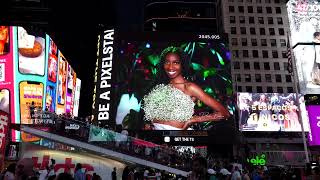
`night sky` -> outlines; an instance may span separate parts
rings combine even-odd
[[[53,1],[57,4],[51,5],[50,13],[49,28],[48,33],[53,39],[70,64],[72,65],[82,82],[81,87],[80,105],[79,114],[80,117],[84,117],[91,114],[92,94],[94,86],[93,82],[96,59],[97,36],[99,28],[99,24],[103,24],[107,26],[113,26],[115,22],[114,4],[110,1],[106,2],[98,1],[93,1],[89,3],[85,1],[77,1],[77,4],[57,3],[62,0],[57,1]]]

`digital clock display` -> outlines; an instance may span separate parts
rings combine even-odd
[[[220,35],[206,34],[201,34],[197,36],[199,37],[197,38],[202,39],[207,39],[218,40],[222,37]]]

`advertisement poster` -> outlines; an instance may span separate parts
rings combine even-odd
[[[11,93],[9,92],[14,92],[13,73],[13,39],[13,28],[9,26],[0,26],[0,90],[1,88],[0,97],[0,110],[5,111],[3,112],[9,113],[9,109],[11,109],[11,119],[14,123],[15,120],[14,112],[14,93],[9,94]]]
[[[76,85],[74,97],[73,110],[73,115],[76,117],[78,117],[79,103],[80,97],[81,81],[81,80],[77,78],[76,81]]]
[[[68,89],[67,91],[66,102],[66,112],[67,114],[71,112],[71,108],[72,98],[72,90]]]
[[[318,105],[311,105],[307,106],[307,109],[309,117],[310,126],[309,141],[309,145],[313,146],[318,145],[320,145],[320,106]]]
[[[297,69],[297,75],[299,83],[299,89],[301,94],[320,94],[320,72],[319,68],[320,58],[320,5],[317,0],[289,0],[287,4],[287,9],[290,26],[290,30],[291,44],[293,48],[294,56]]]
[[[73,86],[71,100],[71,104],[70,113],[73,114],[74,110],[75,97],[76,89],[77,76],[74,70],[73,75]]]
[[[9,117],[8,113],[1,111],[0,112],[0,168],[2,168],[2,162],[4,162],[6,143],[8,128],[10,122],[9,121]]]
[[[47,86],[46,91],[46,106],[47,110],[51,112],[55,112],[56,100],[56,91],[55,87],[51,86]]]
[[[58,83],[58,92],[57,97],[58,101],[57,103],[61,105],[64,105],[66,101],[66,93],[67,87],[66,89],[67,84],[67,80],[66,82],[67,76],[67,72],[68,64],[63,55],[61,53],[59,61],[59,66]]]
[[[304,131],[309,132],[309,127],[307,115],[304,103],[303,95],[299,97],[299,104],[297,104],[296,99],[296,95],[292,93],[290,94],[268,93],[237,93],[237,100],[239,112],[239,129],[242,131],[286,131],[297,132],[301,131],[301,125],[299,119],[298,110],[298,106],[300,106],[301,113],[302,119],[304,126]]]
[[[124,33],[110,30],[106,30],[101,38],[100,60],[97,75],[96,98],[95,105],[97,110],[94,114],[97,120],[110,126],[119,125],[126,129],[151,131],[156,130],[195,130],[212,130],[216,121],[225,122],[232,118],[234,107],[230,63],[230,53],[221,35],[212,35],[212,39],[206,39],[202,36],[195,33],[162,33],[158,32]],[[109,46],[102,45],[107,43]]]
[[[38,37],[31,35],[29,35],[27,31],[22,27],[18,27],[18,52],[19,52],[18,56],[19,62],[18,60],[19,72],[22,74],[30,74],[43,76],[45,71],[45,39],[42,37]]]
[[[21,81],[19,87],[20,99],[20,108],[21,124],[33,124],[33,122],[37,117],[37,113],[41,112],[42,111],[42,107],[43,89],[43,84],[41,83],[26,81],[22,82]]]
[[[56,83],[57,78],[58,64],[58,49],[56,45],[50,37],[49,42],[49,47],[48,64],[48,80],[54,83]]]

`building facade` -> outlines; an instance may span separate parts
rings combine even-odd
[[[229,34],[229,46],[232,53],[232,72],[234,88],[237,92],[255,92],[259,93],[263,92],[268,93],[276,92],[281,93],[291,93],[295,91],[293,78],[287,71],[288,64],[287,53],[287,45],[288,41],[287,34],[289,30],[289,24],[288,20],[285,0],[226,0],[222,2],[223,11],[224,31]]]

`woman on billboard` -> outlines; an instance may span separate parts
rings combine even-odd
[[[187,58],[182,49],[172,46],[163,50],[160,57],[161,59],[158,67],[157,84],[143,99],[144,103],[143,107],[145,114],[145,119],[152,122],[151,129],[160,130],[183,130],[187,129],[192,125],[196,123],[215,121],[228,118],[230,115],[227,109],[219,102],[206,93],[196,84],[187,80],[184,76],[186,76],[188,71],[189,65],[187,62]],[[204,116],[193,116],[195,103],[196,100],[199,100],[214,110],[214,113],[208,114]]]

